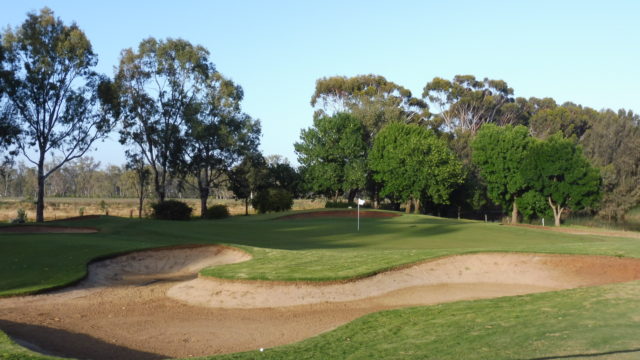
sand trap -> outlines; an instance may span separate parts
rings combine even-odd
[[[360,300],[379,296],[406,288],[458,284],[495,284],[527,292],[555,290],[640,279],[640,260],[590,256],[537,255],[512,253],[496,254],[492,253],[454,256],[429,261],[403,269],[383,273],[367,278],[349,282],[324,284],[302,283],[278,283],[255,281],[229,281],[203,277],[173,286],[167,293],[169,297],[194,305],[221,308],[248,308],[293,306],[327,302],[342,302]],[[430,303],[428,290],[424,295],[410,301],[408,305]]]
[[[267,348],[298,341],[332,329],[368,313],[401,307],[523,294],[640,279],[640,260],[607,257],[500,253],[452,256],[433,260],[405,268],[350,282],[321,284],[231,281],[195,277],[198,268],[247,260],[250,256],[232,248],[214,246],[138,252],[108,260],[92,263],[89,278],[74,287],[44,295],[0,299],[0,328],[32,348],[55,355],[87,359],[160,359],[168,357],[189,357]]]
[[[0,227],[0,233],[28,233],[26,234],[35,233],[94,233],[98,232],[98,229],[89,227],[73,227],[55,226],[33,225],[18,225],[12,226]]]

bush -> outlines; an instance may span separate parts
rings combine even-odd
[[[325,208],[350,208],[348,207],[354,208],[358,206],[354,203],[345,202],[341,202],[327,201],[325,204]]]
[[[278,212],[290,210],[293,204],[293,197],[291,193],[281,188],[268,188],[258,192],[252,201],[252,205],[259,213]]]
[[[185,203],[180,201],[172,200],[165,200],[167,201],[152,204],[152,212],[151,217],[155,219],[164,220],[189,220],[191,215],[192,209]]]
[[[16,218],[12,219],[11,222],[13,224],[22,224],[27,222],[27,218],[26,211],[23,209],[21,208],[17,210],[17,214]]]
[[[227,206],[222,204],[216,204],[206,209],[204,216],[205,219],[222,219],[226,218],[230,216]]]

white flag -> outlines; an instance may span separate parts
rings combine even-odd
[[[362,205],[361,206],[365,204],[365,200],[363,199],[358,199],[358,205]]]

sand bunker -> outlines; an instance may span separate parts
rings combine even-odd
[[[33,233],[95,233],[99,231],[95,228],[85,227],[71,227],[57,226],[23,225],[19,225],[13,226],[0,227],[0,233],[24,233],[28,234]]]
[[[399,307],[523,294],[640,279],[640,260],[608,257],[501,253],[464,255],[441,258],[363,279],[346,282],[321,284],[232,281],[195,277],[198,268],[247,260],[248,254],[230,248],[215,246],[139,252],[108,260],[92,263],[89,277],[77,286],[45,295],[0,299],[0,328],[32,348],[52,354],[85,359],[157,359],[208,355],[266,348],[298,341],[324,332],[369,313]]]
[[[355,218],[359,215],[356,210],[328,210],[326,211],[318,211],[301,213],[279,217],[278,220],[301,219],[321,218],[340,217]],[[397,217],[401,215],[397,213],[373,211],[360,210],[360,218],[388,218]]]

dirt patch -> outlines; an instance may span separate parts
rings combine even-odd
[[[577,229],[573,228],[544,226],[525,224],[521,224],[511,225],[511,224],[507,226],[522,227],[536,229],[541,230],[558,232],[577,235],[584,235],[607,236],[613,237],[636,238],[640,238],[640,233],[636,232],[622,231],[591,230],[585,229]]]
[[[195,248],[139,252],[91,264],[89,277],[77,286],[43,295],[0,299],[0,328],[10,335],[23,340],[31,347],[51,354],[86,359],[159,359],[169,357],[190,357],[268,348],[301,340],[327,331],[369,313],[401,307],[515,295],[640,279],[640,260],[599,256],[580,256],[502,253],[465,255],[445,257],[346,283],[301,283],[239,282],[196,277],[197,268],[246,260],[250,256],[240,251],[222,247]]]
[[[98,232],[98,229],[89,227],[72,227],[56,226],[34,225],[18,225],[12,226],[0,227],[0,233],[22,233],[26,234],[43,233],[94,233]]]
[[[296,214],[289,215],[277,218],[278,220],[301,219],[324,218],[333,218],[338,217],[355,218],[358,216],[358,212],[356,210],[352,210],[334,211],[328,210],[326,211],[322,211],[308,212]],[[374,211],[364,211],[360,210],[360,218],[391,218],[400,216],[400,214],[388,212]]]

